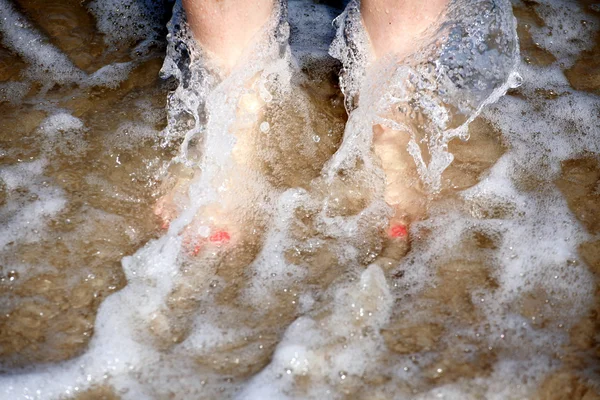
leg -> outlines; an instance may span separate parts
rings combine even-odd
[[[360,13],[370,41],[375,59],[390,56],[399,62],[419,50],[429,28],[439,20],[450,0],[361,0]],[[426,197],[422,189],[414,160],[407,151],[409,136],[406,132],[395,131],[376,124],[373,128],[373,149],[386,175],[385,201],[396,211],[390,222],[388,234],[392,241],[406,241],[408,237],[407,225],[412,221],[421,218],[426,212]],[[400,246],[404,252],[405,247]],[[371,60],[373,66],[375,60]]]
[[[256,34],[270,17],[274,4],[274,0],[254,0],[250,1],[230,0],[183,0],[183,5],[186,11],[189,24],[196,40],[207,50],[212,53],[225,70],[229,71],[236,65],[244,51]]]
[[[271,21],[277,14],[278,0],[182,0],[189,25],[195,40],[209,55],[211,65],[216,64],[221,68],[220,78],[227,80],[234,68],[238,68],[237,78],[230,79],[228,87],[231,95],[227,97],[237,103],[234,121],[230,124],[228,133],[235,137],[236,143],[232,150],[232,159],[237,167],[244,171],[253,170],[255,152],[253,144],[253,140],[257,133],[265,111],[267,99],[259,93],[266,78],[262,77],[261,72],[281,57],[279,51],[275,52],[269,46],[275,46],[268,37],[277,33],[271,31],[276,23],[284,23],[279,20]],[[156,215],[160,218],[162,227],[167,229],[171,221],[176,218],[189,202],[189,189],[198,171],[194,169],[174,169],[169,172],[170,178],[167,182],[170,189],[165,188],[165,194],[158,201],[154,209]],[[202,225],[208,224],[207,218],[215,221],[214,232],[209,233],[208,241],[220,243],[228,241],[230,237],[229,232],[222,231],[219,225],[226,224],[222,214],[217,207],[211,207],[203,210],[195,221]],[[200,247],[193,244],[195,239],[190,232],[191,253],[197,253]],[[243,174],[238,171],[232,174],[238,178]],[[236,79],[243,75],[242,85]],[[230,186],[235,179],[226,179]],[[256,49],[256,54],[249,53]],[[208,92],[207,97],[213,96]]]
[[[448,0],[362,0],[360,11],[376,56],[379,58],[388,54],[395,54],[402,58],[417,50],[418,40],[421,36],[438,18],[449,2]]]

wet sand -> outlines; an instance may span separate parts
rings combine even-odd
[[[152,58],[142,62],[117,89],[54,86],[42,97],[82,120],[87,128],[74,139],[67,136],[58,145],[48,144],[38,126],[48,115],[38,103],[41,86],[34,86],[17,105],[0,97],[0,166],[7,167],[36,160],[51,153],[44,175],[63,190],[68,203],[34,242],[10,242],[2,253],[0,269],[0,373],[70,359],[84,352],[94,330],[96,312],[103,299],[127,285],[120,260],[161,234],[161,223],[151,210],[156,200],[166,191],[159,181],[161,170],[177,152],[177,143],[160,147],[158,135],[151,133],[144,138],[136,131],[131,133],[122,124],[132,122],[142,124],[157,133],[165,126],[165,103],[169,84],[157,78],[164,54],[157,50]],[[437,281],[412,298],[402,298],[402,274],[387,276],[400,300],[409,304],[413,314],[395,313],[382,333],[389,352],[378,362],[392,366],[404,355],[426,353],[436,355],[413,361],[424,371],[418,380],[402,383],[401,391],[419,393],[441,385],[489,375],[500,354],[511,349],[489,348],[456,334],[482,320],[473,304],[473,294],[497,286],[486,257],[497,247],[497,239],[475,229],[463,238],[451,256],[435,267]],[[225,284],[219,291],[217,302],[233,310],[229,318],[243,326],[263,327],[263,334],[250,340],[262,350],[247,355],[247,343],[230,346],[197,362],[227,378],[242,381],[267,365],[283,331],[299,314],[286,296],[298,296],[308,287],[327,288],[345,269],[335,264],[326,247],[289,253],[289,258],[308,268],[307,278],[282,296],[280,304],[265,306],[259,324],[248,316],[252,310],[243,304],[238,294],[245,286],[244,268],[258,252],[256,243],[251,240],[219,266],[217,275]],[[589,373],[598,378],[600,361],[600,240],[580,244],[578,252],[596,278],[595,306],[569,331],[570,344],[555,351],[555,359],[563,361],[560,370],[545,378],[538,390],[538,399],[600,400],[600,390],[587,385]],[[57,1],[18,0],[21,11],[80,68],[88,73],[116,60],[128,61],[129,51],[106,48],[92,18],[80,1]],[[335,76],[325,73],[305,85],[314,108],[316,130],[323,131],[310,164],[286,157],[264,160],[262,170],[277,187],[306,187],[339,145],[346,117]],[[473,207],[457,194],[477,184],[508,149],[500,131],[484,118],[478,118],[471,126],[469,142],[453,141],[449,146],[456,159],[444,173],[442,193],[431,201],[430,209],[466,209]],[[560,178],[551,182],[537,179],[532,170],[523,174],[521,187],[540,192],[552,184],[559,188],[574,216],[592,236],[600,234],[600,165],[598,154],[585,154],[563,163]],[[552,305],[552,296],[539,287],[508,306],[531,322],[533,329],[543,329],[556,322],[555,309],[569,304]],[[563,72],[574,89],[600,95],[600,35],[593,50],[581,54],[576,64]],[[533,42],[527,27],[544,22],[535,12],[535,2],[527,2],[527,7],[515,7],[524,62],[543,67],[553,63],[554,57]],[[185,294],[173,293],[171,307],[177,320],[167,332],[157,332],[158,346],[168,349],[169,343],[181,341],[187,334],[185,316],[196,307]],[[376,391],[392,377],[369,373],[360,379],[346,379],[338,389],[349,399],[385,398]],[[365,267],[375,260],[388,272],[408,249],[392,249],[364,238]],[[0,82],[17,82],[27,63],[8,50],[0,48]],[[8,192],[0,181],[0,207],[16,199],[27,205],[36,195],[25,190]],[[76,395],[74,399],[119,399],[109,386]],[[304,140],[290,123],[291,138],[278,154],[290,153]],[[481,211],[479,219],[501,218],[511,212],[509,206]],[[304,237],[311,235],[311,217],[309,209],[294,233]],[[428,232],[424,231],[412,239],[413,251],[427,245]],[[4,267],[14,262],[32,267],[21,275]],[[540,90],[538,100],[553,101],[562,94]],[[343,208],[360,208],[360,199],[347,198]],[[230,362],[238,354],[245,355],[242,364]],[[265,142],[259,147],[280,146],[277,142]],[[85,142],[85,151],[78,151],[78,141]],[[517,88],[508,96],[524,96]],[[196,278],[190,273],[185,279],[193,284]],[[279,105],[293,109],[293,103]]]

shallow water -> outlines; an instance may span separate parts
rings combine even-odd
[[[600,274],[600,67],[599,7],[591,1],[513,2],[523,61],[518,69],[525,83],[490,106],[469,127],[470,140],[453,139],[448,146],[455,159],[441,176],[441,192],[428,197],[424,218],[412,225],[410,247],[381,238],[386,222],[385,208],[376,195],[379,176],[359,167],[343,170],[331,181],[319,175],[341,144],[347,118],[335,75],[341,66],[324,54],[333,35],[327,24],[340,10],[291,1],[292,49],[306,75],[296,74],[267,107],[268,134],[252,136],[246,147],[258,149],[246,171],[235,174],[217,208],[239,227],[239,241],[191,258],[177,231],[185,216],[165,231],[152,208],[180,173],[206,180],[208,168],[200,178],[190,164],[170,162],[181,157],[181,136],[165,136],[167,94],[175,85],[158,77],[164,59],[167,7],[145,8],[130,0],[102,2],[1,0],[0,67],[0,222],[0,308],[0,399],[329,398],[600,399],[600,303],[598,285]],[[231,143],[214,142],[209,129],[204,143],[193,136],[187,147],[190,160],[198,147],[231,150]],[[196,196],[185,209],[210,207],[211,186],[195,183]],[[133,21],[141,21],[138,29],[122,30]],[[273,72],[285,79],[285,68]]]

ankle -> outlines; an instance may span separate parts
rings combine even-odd
[[[367,31],[376,58],[380,58],[388,54],[396,54],[403,57],[414,50],[415,43],[439,18],[446,8],[450,0],[374,0],[366,1],[361,2],[360,10],[364,25]]]
[[[251,2],[247,1],[227,0],[184,0],[183,4],[186,11],[188,23],[196,41],[210,54],[216,64],[227,73],[233,69],[238,63],[247,49],[269,20],[272,15],[274,6],[274,0],[255,0]]]

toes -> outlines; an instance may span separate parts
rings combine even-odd
[[[231,238],[230,234],[226,231],[221,230],[216,232],[208,238],[211,243],[220,244],[224,244],[228,243],[231,239]]]
[[[198,255],[204,246],[204,242],[203,240],[201,241],[197,241],[195,245],[193,247],[190,253],[194,257]]]
[[[160,216],[163,214],[165,205],[165,201],[164,197],[160,197],[156,202],[153,208],[153,211],[156,216]]]
[[[388,233],[391,238],[399,238],[404,239],[408,237],[408,228],[406,225],[402,224],[395,224],[390,227],[390,228]]]
[[[207,238],[202,237],[198,238],[194,238],[190,240],[186,240],[186,246],[189,250],[189,254],[195,257],[208,245],[219,247],[228,243],[231,241],[231,234],[224,230],[218,230],[213,233]]]
[[[161,213],[163,214],[157,214],[160,219],[161,223],[161,227],[160,225],[161,230],[168,230],[170,226],[170,222],[172,221],[172,218],[170,214],[166,212]]]

